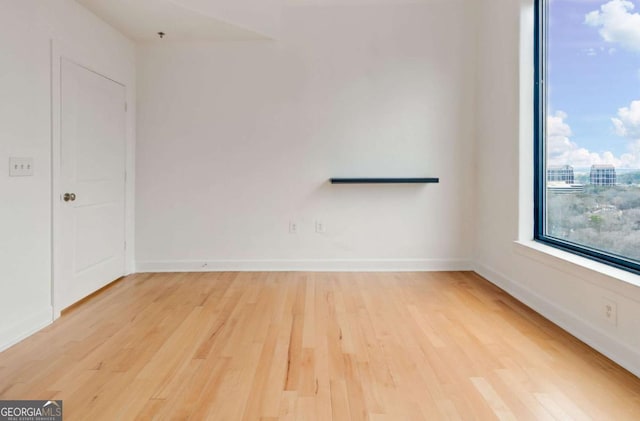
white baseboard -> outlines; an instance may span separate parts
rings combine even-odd
[[[52,307],[49,306],[22,319],[0,331],[0,352],[10,347],[33,334],[52,323],[53,319],[52,316],[53,312]]]
[[[569,312],[538,294],[523,286],[510,280],[506,276],[484,265],[476,263],[475,271],[480,275],[552,322],[614,361],[640,378],[640,350],[635,349],[602,331],[577,315]]]
[[[349,272],[353,271],[368,272],[409,272],[414,271],[418,272],[433,271],[468,271],[473,269],[472,261],[463,259],[364,259],[360,260],[338,259],[331,260],[227,260],[173,261],[142,261],[136,262],[136,269],[137,273],[152,272],[203,272],[236,271],[244,272],[251,271],[300,271],[333,272],[340,271]]]

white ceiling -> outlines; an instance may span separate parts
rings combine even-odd
[[[186,7],[173,0],[76,0],[130,39],[140,42],[160,41],[157,33],[161,31],[165,33],[164,41],[226,40],[265,39],[265,36],[245,28],[224,21]]]
[[[317,7],[392,5],[420,3],[433,3],[465,0],[75,0],[131,39],[138,42],[161,42],[157,34],[160,30],[166,34],[163,42],[180,41],[272,39],[277,36],[282,6],[310,6]]]
[[[426,4],[459,1],[464,1],[462,0],[283,0],[283,3],[290,6],[329,6],[333,7],[338,6],[363,6],[386,5],[397,5],[420,4]]]

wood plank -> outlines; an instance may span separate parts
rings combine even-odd
[[[0,399],[64,399],[65,420],[159,419],[182,420],[378,420],[593,419],[640,420],[640,380],[475,274],[469,273],[218,273],[144,274],[130,276],[81,303],[50,326],[0,354]]]

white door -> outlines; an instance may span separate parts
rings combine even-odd
[[[55,244],[62,249],[58,252],[58,278],[55,285],[58,309],[63,309],[120,277],[124,274],[125,257],[125,146],[126,128],[125,87],[103,76],[63,59],[61,67],[60,140],[60,214],[58,232],[60,238]]]

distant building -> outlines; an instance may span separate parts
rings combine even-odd
[[[548,165],[547,168],[547,181],[552,182],[564,182],[567,184],[574,184],[574,170],[572,166],[568,165]]]
[[[615,166],[608,164],[606,165],[592,165],[590,173],[590,184],[594,185],[603,186],[611,186],[616,185],[617,180]]]
[[[563,181],[552,181],[547,183],[547,190],[549,193],[562,194],[571,194],[582,193],[584,190],[584,184],[569,184]]]

